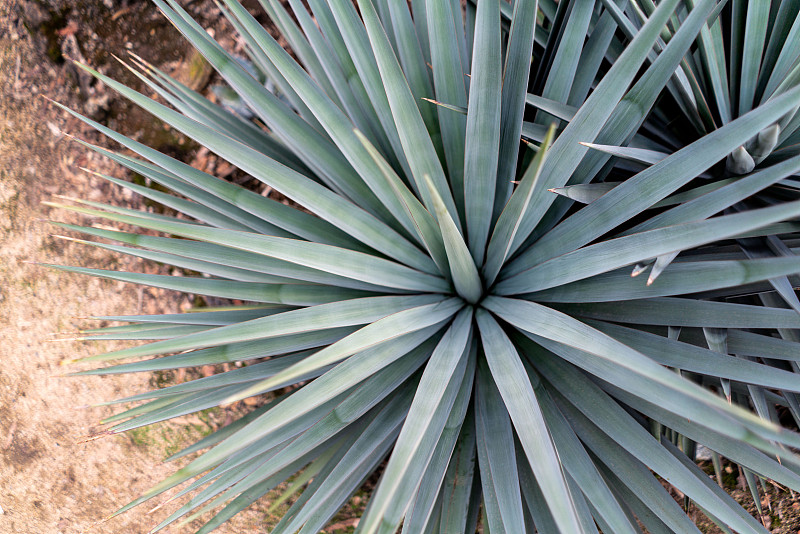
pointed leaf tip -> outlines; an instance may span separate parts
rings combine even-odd
[[[428,175],[423,175],[423,183],[431,196],[433,205],[444,242],[445,248],[456,293],[469,303],[476,303],[481,297],[483,292],[481,279],[472,256],[461,233],[456,226],[434,184]]]

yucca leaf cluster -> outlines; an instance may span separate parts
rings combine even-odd
[[[473,533],[480,520],[485,532],[699,532],[657,476],[723,528],[738,532],[768,532],[694,463],[698,443],[740,466],[756,499],[765,478],[800,492],[800,435],[778,425],[780,415],[800,421],[800,303],[797,299],[800,144],[800,11],[795,1],[635,0],[485,0],[339,1],[261,0],[262,7],[292,48],[287,52],[237,0],[224,0],[219,7],[245,45],[248,58],[236,58],[211,38],[175,0],[153,0],[240,99],[235,109],[214,103],[134,55],[131,68],[157,97],[145,96],[83,65],[110,87],[293,202],[289,205],[202,172],[70,111],[126,148],[122,153],[87,145],[172,193],[110,179],[171,209],[159,215],[85,201],[68,209],[161,234],[59,224],[98,239],[86,243],[202,274],[182,277],[61,267],[106,278],[237,300],[247,304],[183,314],[103,317],[129,324],[90,331],[96,339],[138,339],[150,342],[89,358],[114,365],[80,374],[110,374],[245,362],[234,370],[122,399],[136,405],[109,420],[118,432],[263,394],[267,403],[173,457],[204,451],[124,510],[183,483],[191,498],[157,527],[217,510],[200,532],[210,531],[288,479],[300,493],[273,532],[317,533],[369,478],[381,473],[357,533]]]

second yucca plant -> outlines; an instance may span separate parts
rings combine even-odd
[[[226,53],[174,0],[153,1],[219,72],[249,112],[237,114],[213,103],[135,57],[139,76],[170,105],[160,104],[84,66],[104,83],[303,208],[295,208],[206,174],[81,117],[143,159],[91,147],[175,193],[168,194],[109,178],[186,216],[156,215],[88,202],[69,209],[166,234],[160,237],[94,227],[60,226],[121,244],[91,244],[206,274],[201,277],[175,277],[63,267],[71,271],[248,302],[244,305],[177,315],[104,317],[131,324],[92,331],[94,338],[159,340],[88,359],[102,362],[161,355],[82,374],[150,371],[229,362],[249,363],[235,370],[123,399],[140,404],[110,419],[114,433],[269,392],[270,402],[175,456],[207,450],[124,510],[194,478],[179,494],[196,493],[158,527],[222,508],[199,532],[208,532],[288,479],[303,490],[273,532],[318,532],[376,470],[382,473],[356,532],[473,533],[481,515],[484,532],[636,533],[698,531],[653,472],[676,488],[717,524],[740,533],[768,531],[700,470],[693,460],[697,442],[741,465],[755,496],[759,477],[800,490],[799,435],[776,425],[779,412],[800,418],[798,359],[799,306],[792,288],[800,263],[794,254],[798,224],[796,132],[799,100],[795,67],[770,77],[779,68],[797,64],[800,51],[771,45],[800,27],[795,1],[771,5],[792,19],[750,16],[731,38],[741,46],[755,30],[769,52],[760,68],[739,67],[739,80],[762,99],[721,120],[702,97],[720,86],[709,57],[709,29],[735,22],[744,2],[612,1],[478,0],[477,4],[438,0],[333,2],[289,0],[294,17],[276,0],[261,3],[292,48],[292,56],[235,0],[219,6],[247,46],[248,64]],[[743,146],[765,151],[756,172],[739,166]],[[696,126],[693,136],[674,133],[685,124]],[[768,158],[764,138],[779,148]],[[648,280],[634,276],[652,267]]]

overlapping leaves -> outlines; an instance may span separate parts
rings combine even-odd
[[[262,5],[295,54],[291,55],[235,0],[219,6],[246,44],[247,63],[225,51],[173,0],[154,0],[171,22],[203,54],[240,99],[241,115],[198,94],[136,57],[137,74],[165,105],[84,66],[104,83],[302,207],[297,209],[210,176],[72,112],[128,149],[124,154],[86,145],[173,192],[173,196],[114,180],[173,209],[161,216],[85,201],[62,208],[166,234],[162,237],[92,227],[60,226],[105,240],[94,245],[199,272],[205,277],[175,277],[72,268],[64,269],[130,282],[247,301],[247,305],[180,315],[103,317],[129,324],[87,331],[91,338],[152,340],[147,344],[91,357],[114,365],[82,374],[119,373],[243,361],[236,370],[120,400],[137,404],[107,421],[119,432],[260,394],[270,402],[176,455],[200,454],[122,511],[188,482],[178,495],[193,495],[156,528],[217,511],[199,532],[208,532],[290,478],[303,489],[273,532],[317,532],[380,466],[386,464],[357,532],[474,532],[480,515],[491,532],[641,532],[697,531],[652,473],[665,478],[715,522],[737,532],[767,532],[693,463],[697,443],[741,465],[754,493],[758,476],[800,491],[799,435],[776,424],[782,412],[800,420],[797,279],[799,151],[797,2],[515,0],[393,2],[384,0],[288,2],[262,0]]]

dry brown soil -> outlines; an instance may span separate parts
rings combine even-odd
[[[81,76],[62,56],[80,57],[108,72],[121,73],[107,52],[122,54],[131,47],[160,65],[175,66],[185,62],[188,49],[147,2],[0,0],[0,509],[0,534],[146,533],[175,507],[148,514],[148,504],[103,523],[103,519],[177,468],[160,462],[168,453],[221,423],[212,418],[169,425],[132,435],[111,436],[88,442],[80,441],[101,428],[98,421],[114,412],[110,407],[97,408],[92,405],[149,389],[154,379],[147,374],[84,378],[64,377],[65,373],[90,366],[60,366],[63,360],[79,358],[113,346],[53,341],[90,324],[81,316],[173,312],[188,304],[183,296],[55,271],[32,262],[137,270],[142,264],[50,236],[57,230],[44,219],[79,222],[78,217],[40,204],[58,194],[141,208],[139,200],[78,169],[83,166],[121,178],[124,172],[64,137],[62,131],[96,142],[104,141],[41,97],[46,96],[89,114],[133,136],[180,154],[183,142],[142,114],[136,114],[102,87]],[[219,532],[263,532],[264,510],[243,513]],[[165,530],[174,533],[194,532],[200,523]]]

